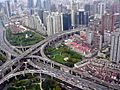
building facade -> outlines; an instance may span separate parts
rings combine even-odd
[[[8,1],[5,1],[6,12],[8,19],[10,17],[12,13],[11,14],[12,10],[11,12],[11,7],[10,0],[6,0]]]
[[[78,22],[77,21],[78,25],[83,26],[88,26],[89,22],[89,13],[83,10],[79,10],[77,16],[78,14],[77,18]]]
[[[50,36],[61,31],[62,31],[62,25],[61,18],[61,14],[57,12],[53,12],[52,14],[48,15],[47,20],[47,32],[48,36]]]
[[[29,15],[35,14],[34,13],[34,4],[33,0],[28,0],[28,9]]]
[[[43,8],[42,7],[41,0],[37,0],[36,4],[36,8],[39,10]]]
[[[61,18],[62,26],[62,31],[66,30],[70,30],[68,29],[72,28],[71,23],[71,14],[67,13],[63,13],[65,14],[61,14]]]
[[[112,33],[111,40],[111,48],[110,59],[111,61],[116,63],[120,63],[120,28],[118,29]]]

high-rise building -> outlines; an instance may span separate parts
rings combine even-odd
[[[61,14],[58,13],[58,12],[54,12],[50,15],[48,15],[47,20],[47,32],[48,36],[52,35],[61,31],[62,31],[61,18]]]
[[[89,13],[84,11],[85,10],[81,9],[79,10],[77,16],[78,14],[77,18],[78,20],[77,24],[83,26],[88,26],[89,22]]]
[[[14,0],[14,4],[15,10],[17,7],[17,5],[18,1],[16,0]]]
[[[90,30],[88,30],[86,34],[86,37],[87,43],[91,45],[92,43],[93,38],[94,34],[94,32]]]
[[[43,2],[44,6],[43,4],[45,10],[50,11],[51,11],[51,0],[44,0]]]
[[[59,32],[62,31],[61,20],[61,15],[57,12],[55,13],[53,13],[53,28],[54,34]]]
[[[114,30],[115,24],[119,23],[119,14],[117,13],[113,14],[109,13],[111,14],[107,13],[103,15],[102,16],[102,23],[101,21],[102,27],[103,32],[105,29],[105,31],[109,31],[112,32]]]
[[[62,31],[67,30],[68,30],[72,27],[71,24],[71,14],[67,13],[63,13],[65,14],[61,14],[61,18],[62,26]]]
[[[34,4],[33,0],[28,0],[28,5],[29,15],[32,15],[34,12]]]
[[[119,8],[119,29],[120,27],[120,0],[119,1],[119,6],[118,4]]]
[[[118,4],[119,8],[119,14],[120,12],[120,0],[119,1],[119,6]]]
[[[85,8],[84,6],[85,10],[85,11],[89,12],[90,15],[91,9],[91,5],[89,4],[85,4]]]
[[[103,45],[103,35],[100,34],[99,40],[100,38],[99,43],[99,50],[101,50]]]
[[[53,33],[53,19],[51,15],[48,15],[47,20],[47,35],[49,36],[53,35],[54,31]]]
[[[76,12],[77,8],[77,3],[73,0],[71,0],[71,10],[75,10]]]
[[[25,26],[26,26],[44,35],[46,35],[46,30],[44,29],[44,25],[43,25],[41,20],[39,16],[37,15],[33,15],[29,16],[23,17],[22,21],[22,25]]]
[[[116,63],[120,63],[120,28],[118,29],[112,33],[111,40],[111,48],[110,59],[111,61]]]
[[[8,19],[11,15],[11,9],[10,0],[6,0],[5,3],[6,11]]]
[[[77,5],[74,0],[71,0],[71,26],[74,28],[76,25],[75,21],[77,8]]]
[[[36,8],[39,10],[42,9],[41,2],[41,0],[37,0],[36,4]]]
[[[38,15],[40,18],[43,24],[43,14],[44,10],[40,9],[39,11],[38,9]]]
[[[101,18],[104,13],[105,15],[106,10],[105,12],[106,6],[106,4],[101,2],[101,3],[98,4],[98,17]]]
[[[47,19],[46,21],[47,16],[51,13],[48,11],[43,11],[43,23],[47,28]]]
[[[56,12],[57,10],[56,6],[57,5],[53,4],[51,6],[51,12]]]
[[[76,12],[73,10],[71,10],[71,23],[72,27],[73,27],[77,26],[75,25],[76,23],[75,22],[75,18],[76,14],[75,16]]]
[[[63,5],[62,4],[58,4],[57,8],[58,12],[62,12]]]
[[[89,13],[89,15],[94,15],[95,11],[94,12],[95,8],[93,4],[85,4],[85,8],[84,6],[85,11]]]

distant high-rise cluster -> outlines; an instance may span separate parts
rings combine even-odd
[[[11,8],[10,1],[8,0],[6,2],[5,0],[5,4],[7,16],[8,17],[12,16],[11,15]]]
[[[37,0],[36,4],[36,8],[39,10],[42,9],[42,5],[41,7],[42,3],[41,5],[41,0]]]
[[[28,7],[29,13],[31,16],[34,12],[34,4],[33,0],[28,0]]]

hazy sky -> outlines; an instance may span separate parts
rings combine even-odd
[[[17,0],[20,1],[27,2],[27,0]],[[7,0],[5,0],[0,0],[0,2],[3,2]],[[36,0],[32,0],[34,1],[35,4],[36,2]],[[9,1],[13,1],[15,0],[11,0]]]
[[[0,0],[0,2],[6,1],[4,0]]]
[[[27,2],[27,0],[17,0],[19,1],[23,1]],[[0,2],[7,1],[5,0],[0,0]],[[14,0],[9,0],[12,1]],[[37,0],[33,0],[35,1]]]

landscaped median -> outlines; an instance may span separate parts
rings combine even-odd
[[[49,47],[45,49],[45,53],[50,59],[59,63],[70,67],[74,67],[74,64],[81,61],[83,56],[72,50],[68,47],[62,44],[63,45],[57,46],[59,47],[55,47],[49,46]]]
[[[17,33],[15,34],[14,32],[14,35],[10,29],[7,29],[6,32],[6,37],[10,44],[11,44],[15,46],[22,46],[20,45],[25,46],[33,45],[39,42],[45,38],[41,35],[35,32],[31,31],[27,31],[19,33]]]

